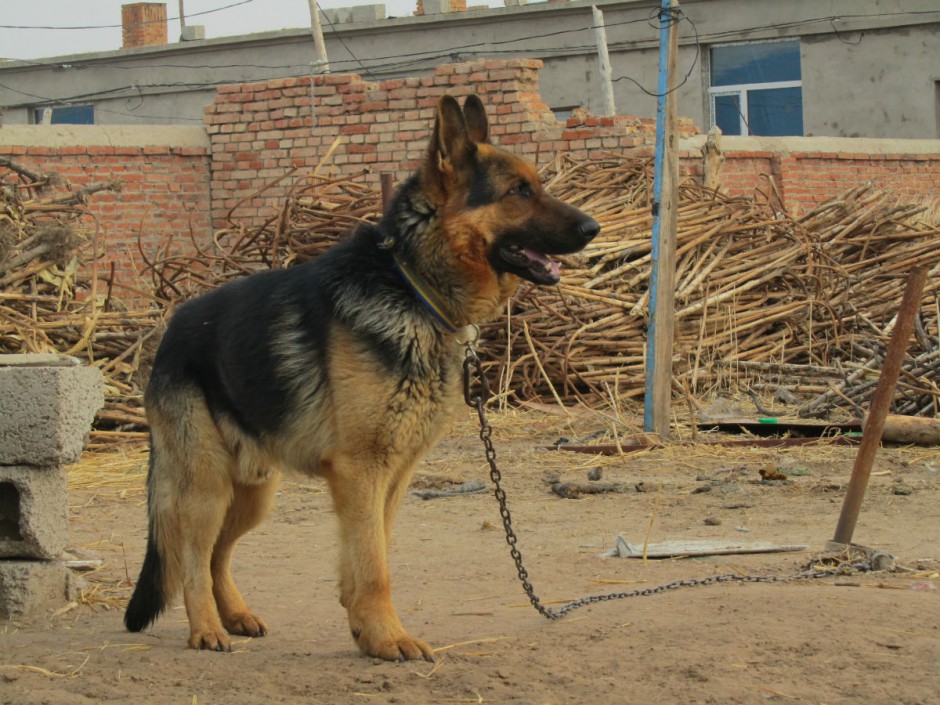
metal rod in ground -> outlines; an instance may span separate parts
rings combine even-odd
[[[878,383],[871,404],[867,421],[835,532],[833,542],[846,545],[851,543],[852,538],[868,482],[875,455],[880,444],[886,418],[888,414],[914,325],[914,319],[919,309],[926,280],[927,272],[926,267],[916,267],[909,275]]]

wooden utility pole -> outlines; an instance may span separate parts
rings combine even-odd
[[[612,116],[616,114],[616,110],[612,82],[612,72],[608,50],[603,12],[595,6],[592,6],[595,39],[597,47],[599,62],[599,69],[604,107],[604,116]]]
[[[316,51],[316,64],[322,73],[329,73],[330,70],[322,30],[319,11],[316,0],[308,0],[308,2],[311,18],[311,29]]]
[[[186,26],[185,19],[184,0],[179,0],[178,4],[179,6],[179,20],[181,29]]]
[[[670,430],[673,361],[675,264],[679,169],[678,164],[677,74],[679,0],[662,0],[660,11],[661,32],[657,114],[657,131],[655,160],[649,320],[646,363],[646,384],[644,430],[665,436]]]

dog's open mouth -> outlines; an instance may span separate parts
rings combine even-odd
[[[500,256],[510,267],[511,271],[519,276],[540,285],[550,285],[557,284],[560,278],[560,266],[558,262],[551,259],[543,254],[528,248],[512,245],[501,248],[499,252]]]

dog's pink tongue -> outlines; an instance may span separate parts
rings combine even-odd
[[[525,247],[522,252],[531,260],[544,267],[545,270],[555,276],[560,276],[560,266],[559,262],[553,260],[539,253]]]

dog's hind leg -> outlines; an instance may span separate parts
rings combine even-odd
[[[234,495],[233,476],[235,461],[203,401],[198,398],[189,410],[183,452],[179,456],[186,466],[179,476],[175,510],[179,529],[180,558],[184,600],[190,627],[189,648],[222,651],[230,651],[230,639],[222,625],[213,592],[213,581],[210,567],[214,548],[219,540]]]
[[[213,591],[222,625],[232,634],[256,637],[264,636],[269,631],[263,619],[252,613],[233,580],[230,569],[232,552],[238,539],[261,522],[267,514],[278,485],[278,476],[272,476],[263,483],[250,485],[235,483],[233,489],[233,498],[212,555],[211,568]]]
[[[223,478],[200,478],[191,492],[181,498],[179,509],[181,532],[184,600],[190,627],[189,648],[225,651],[230,650],[230,640],[221,623],[213,591],[213,583],[210,566],[214,547],[220,534],[232,494],[231,481],[225,482]]]

